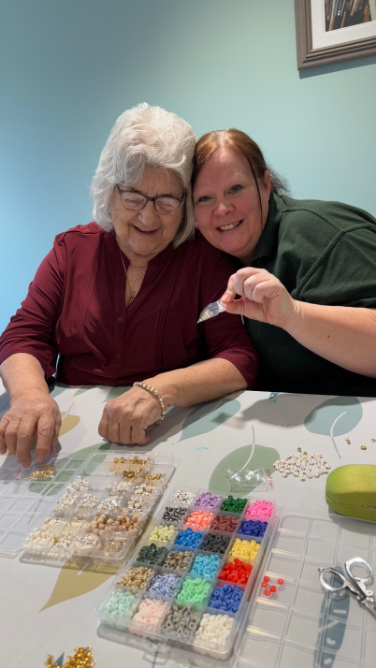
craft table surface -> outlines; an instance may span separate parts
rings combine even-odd
[[[252,392],[247,391],[191,408],[170,410],[162,424],[153,430],[150,442],[147,446],[139,448],[140,452],[172,452],[177,460],[177,468],[164,496],[176,486],[214,487],[229,491],[226,469],[238,470],[250,458],[250,468],[270,468],[275,489],[269,493],[278,505],[318,511],[327,516],[329,511],[324,496],[326,476],[303,481],[290,475],[285,480],[272,466],[274,461],[300,447],[310,453],[322,453],[333,468],[346,464],[375,464],[376,444],[370,440],[376,438],[376,399],[333,397]],[[115,575],[93,573],[88,569],[80,573],[64,569],[22,563],[17,559],[0,558],[0,583],[1,597],[0,620],[1,635],[0,650],[0,668],[42,668],[49,653],[57,659],[64,653],[64,660],[79,646],[92,646],[97,668],[119,668],[126,665],[135,668],[156,666],[163,657],[101,639],[97,634],[99,619],[98,606]],[[58,446],[61,450],[58,458],[85,448],[88,454],[105,447],[122,452],[128,448],[106,444],[98,435],[97,428],[106,401],[122,393],[125,388],[94,387],[86,388],[56,386],[52,393],[64,415]],[[0,384],[0,420],[8,407],[8,397]],[[176,668],[176,661],[167,660],[166,668]],[[0,467],[6,459],[0,456]]]

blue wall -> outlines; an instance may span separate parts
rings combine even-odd
[[[0,127],[1,175],[0,332],[18,307],[41,259],[50,249],[54,235],[74,225],[90,222],[89,186],[102,147],[118,114],[142,100],[162,106],[186,118],[199,136],[208,130],[236,126],[252,135],[262,147],[271,166],[289,179],[293,196],[341,200],[375,212],[374,198],[376,175],[375,142],[376,56],[306,71],[300,75],[296,67],[294,0],[97,0],[0,0],[1,19],[0,58],[4,72],[0,93],[1,122]]]

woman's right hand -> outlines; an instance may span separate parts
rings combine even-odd
[[[23,467],[28,467],[31,463],[30,451],[35,437],[36,441],[35,453],[37,462],[43,462],[50,453],[54,452],[54,446],[57,442],[61,424],[61,415],[57,404],[46,392],[38,390],[33,391],[29,389],[23,393],[13,396],[9,410],[0,421],[0,454],[6,454],[7,451],[18,458]]]
[[[222,301],[226,307],[226,311],[232,314],[238,314],[254,320],[285,328],[298,309],[298,303],[290,295],[278,278],[264,269],[249,267],[239,270],[230,277],[226,291],[222,297]]]

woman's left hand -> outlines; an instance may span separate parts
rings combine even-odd
[[[277,278],[266,270],[250,267],[241,269],[230,277],[227,289],[222,298],[222,302],[226,305],[226,309],[229,313],[243,315],[248,318],[284,328],[293,315],[296,308],[296,302]],[[235,299],[237,294],[240,299]]]
[[[145,445],[150,439],[150,435],[146,434],[146,429],[157,421],[161,414],[161,410],[158,399],[145,390],[139,387],[133,387],[132,389],[121,395],[117,398],[108,402],[104,408],[103,415],[98,428],[99,435],[108,440],[115,443]]]

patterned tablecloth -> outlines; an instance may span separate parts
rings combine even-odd
[[[322,453],[333,469],[340,465],[357,463],[370,464],[376,462],[376,399],[243,392],[188,409],[171,409],[159,427],[153,429],[150,444],[140,448],[141,452],[157,451],[172,452],[177,460],[177,469],[169,485],[170,490],[176,486],[208,487],[230,493],[229,470],[269,468],[274,486],[270,495],[280,505],[319,511],[327,515],[329,511],[324,498],[326,476],[301,481],[299,477],[284,477],[273,469],[273,461],[289,453],[296,453],[298,447],[310,453]],[[17,559],[0,558],[1,617],[0,668],[42,668],[49,652],[56,658],[73,653],[74,646],[92,645],[97,668],[156,665],[161,657],[103,640],[96,635],[99,622],[98,605],[114,576],[114,571],[98,572],[92,567],[79,571],[25,564]],[[98,435],[97,428],[105,402],[124,392],[126,388],[56,386],[52,393],[60,408],[63,418],[59,441],[59,458],[80,450],[89,453],[109,449],[125,449],[104,441]],[[7,409],[9,399],[0,385],[0,418]],[[176,662],[168,661],[166,667],[177,666]],[[7,457],[0,457],[1,466]]]

